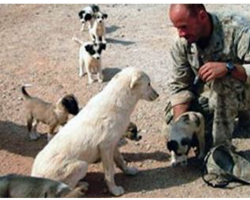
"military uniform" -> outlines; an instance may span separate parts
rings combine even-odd
[[[222,15],[210,14],[213,25],[213,32],[205,49],[201,49],[196,43],[189,44],[184,38],[178,38],[170,52],[172,63],[170,70],[169,89],[171,107],[175,105],[187,102],[191,102],[191,109],[201,111],[205,116],[207,122],[213,118],[212,127],[213,144],[217,145],[221,143],[231,145],[232,134],[234,129],[234,123],[235,119],[238,115],[239,111],[245,111],[250,110],[250,26],[246,20],[238,16]],[[235,64],[240,64],[245,68],[247,75],[247,81],[244,83],[228,75],[222,78],[216,79],[207,83],[203,83],[197,76],[199,68],[206,62],[231,62]],[[166,115],[168,122],[170,122],[169,114]],[[204,104],[207,108],[204,110]],[[193,82],[197,82],[195,86]]]

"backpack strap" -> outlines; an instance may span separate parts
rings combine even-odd
[[[225,188],[230,182],[231,181],[224,180],[217,183],[214,183],[213,180],[215,180],[219,178],[219,175],[217,174],[210,174],[216,177],[212,179],[207,179],[205,178],[208,173],[207,167],[208,159],[211,156],[212,152],[211,150],[210,150],[204,160],[203,166],[202,169],[202,178],[205,183],[209,186],[213,187],[214,188]]]

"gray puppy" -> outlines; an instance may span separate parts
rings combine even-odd
[[[46,198],[44,197],[51,198],[65,197],[67,198],[71,197],[73,198],[80,197],[84,197],[87,190],[87,188],[82,186],[77,187],[74,189],[72,189],[67,185],[61,182],[49,179],[33,177],[15,174],[8,174],[10,175],[1,176],[0,179],[0,197],[3,198]]]
[[[69,114],[76,115],[79,111],[78,103],[74,95],[67,95],[59,100],[55,105],[52,104],[35,97],[31,97],[26,91],[24,85],[21,90],[23,95],[25,99],[26,114],[27,120],[27,126],[30,136],[30,140],[35,140],[39,138],[40,136],[36,131],[37,123],[41,122],[49,126],[48,139],[48,141],[53,137],[55,128],[60,125],[62,126],[67,123]]]
[[[190,148],[196,148],[195,152],[199,159],[203,158],[205,155],[205,125],[204,118],[202,114],[197,112],[193,112],[189,111],[191,112],[186,112],[179,116],[175,121],[170,127],[169,132],[167,147],[171,153],[171,165],[174,166],[179,165],[177,164],[187,165],[187,156],[189,152]]]

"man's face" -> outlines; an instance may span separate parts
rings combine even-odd
[[[201,21],[199,17],[200,16],[191,16],[189,12],[186,8],[180,8],[178,9],[171,9],[170,12],[170,19],[172,22],[175,28],[177,29],[179,36],[184,38],[189,42],[187,43],[192,43],[196,42],[201,38],[202,34],[202,29],[203,29]]]

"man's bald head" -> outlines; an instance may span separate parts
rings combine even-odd
[[[211,24],[208,13],[207,12],[203,4],[172,4],[170,7],[169,13],[170,19],[172,22],[175,28],[177,28],[177,29],[179,36],[184,38],[190,43],[197,42],[200,38],[209,36],[211,32]]]
[[[206,12],[206,8],[205,8],[204,4],[171,4],[170,7],[170,12],[178,12],[183,11],[185,10],[189,15],[194,17],[198,15],[199,11],[202,10]]]

